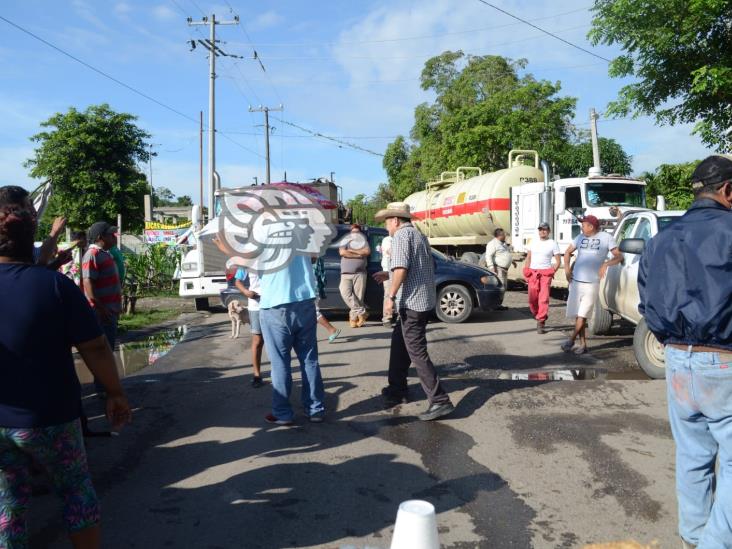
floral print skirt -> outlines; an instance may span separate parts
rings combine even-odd
[[[49,427],[31,428],[0,428],[0,547],[10,549],[26,548],[28,543],[26,517],[32,493],[31,469],[32,463],[44,470],[58,495],[63,499],[64,521],[68,530],[72,532],[96,525],[100,520],[99,503],[90,477],[79,419],[70,422]]]

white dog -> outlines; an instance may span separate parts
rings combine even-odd
[[[239,336],[241,324],[248,322],[248,310],[243,306],[239,300],[231,300],[228,305],[228,315],[231,320],[231,324],[232,330],[230,338],[238,338]]]

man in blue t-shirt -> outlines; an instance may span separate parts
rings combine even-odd
[[[317,327],[315,304],[316,287],[310,258],[297,254],[279,271],[263,274],[260,278],[261,295],[260,302],[260,320],[265,347],[271,362],[271,379],[273,390],[272,412],[265,417],[266,422],[282,425],[292,425],[294,415],[289,399],[292,387],[291,354],[293,348],[300,362],[302,378],[301,400],[306,414],[311,422],[318,423],[324,420],[324,388],[319,365],[316,331]]]
[[[566,352],[572,351],[577,354],[583,354],[587,352],[586,330],[587,320],[592,314],[599,291],[599,282],[604,276],[608,267],[618,264],[624,259],[612,235],[601,230],[598,218],[592,215],[581,218],[582,232],[566,250],[564,256],[565,275],[569,283],[569,293],[567,304],[566,317],[575,319],[575,328],[569,339],[562,343],[561,348]],[[577,257],[573,267],[570,263],[572,255],[577,250]],[[612,254],[612,259],[607,260],[608,253]],[[578,337],[580,341],[579,345],[574,345]]]

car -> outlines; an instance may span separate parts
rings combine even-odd
[[[498,278],[485,268],[454,260],[436,250],[431,249],[435,264],[435,279],[437,295],[435,314],[440,321],[451,323],[459,323],[465,321],[477,310],[488,311],[497,309],[501,306],[505,291]],[[319,304],[321,311],[347,311],[348,307],[343,300],[339,292],[340,274],[340,257],[337,244],[350,230],[350,225],[336,225],[337,235],[323,257],[327,277],[326,298],[321,300]],[[368,240],[371,251],[367,266],[368,275],[365,299],[367,310],[380,318],[383,305],[383,286],[375,281],[371,275],[381,270],[381,243],[388,233],[385,229],[376,227],[364,227],[363,231]],[[246,300],[232,283],[220,295],[225,308],[232,299]]]
[[[645,210],[627,212],[619,221],[614,234],[615,240],[624,255],[622,263],[609,267],[604,278],[600,282],[598,299],[588,326],[591,334],[604,334],[610,331],[614,314],[636,325],[633,341],[634,354],[639,365],[648,376],[654,379],[661,379],[665,377],[665,364],[663,347],[649,330],[645,321],[638,310],[640,300],[637,282],[640,253],[645,243],[686,212],[682,211],[656,211]]]

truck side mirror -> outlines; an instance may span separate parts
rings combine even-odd
[[[620,251],[625,253],[640,254],[642,253],[645,247],[645,240],[636,238],[627,238],[622,241],[619,246]]]

